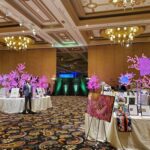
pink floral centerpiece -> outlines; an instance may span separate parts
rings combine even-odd
[[[89,99],[96,100],[98,100],[100,95],[101,89],[100,80],[98,76],[94,75],[93,75],[88,82],[88,86],[87,86],[90,92],[89,93]]]

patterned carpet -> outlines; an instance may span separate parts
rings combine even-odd
[[[36,114],[4,114],[0,113],[0,150],[12,149],[19,150],[36,150],[40,149],[45,150],[95,150],[93,149],[102,150],[113,150],[115,149],[108,144],[104,143],[99,143],[99,147],[95,149],[95,142],[85,140],[84,125],[84,116],[86,108],[86,104],[87,100],[86,97],[72,97],[59,96],[55,97],[52,97],[53,108]]]

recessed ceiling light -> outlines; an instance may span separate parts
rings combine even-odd
[[[61,36],[65,36],[65,34],[63,33],[58,34]]]
[[[90,39],[93,39],[95,37],[91,36],[90,35]]]
[[[23,26],[23,21],[20,21],[19,24],[19,26]]]
[[[126,43],[126,47],[129,47],[130,46],[129,42],[127,45]]]
[[[97,4],[95,3],[91,3],[87,5],[87,7],[93,9],[91,8],[96,8],[97,6]]]
[[[35,37],[36,34],[36,30],[34,29],[32,29],[32,32]]]

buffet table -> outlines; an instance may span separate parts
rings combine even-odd
[[[6,113],[19,113],[23,112],[24,108],[25,99],[23,98],[0,98],[0,111]],[[35,112],[45,110],[51,107],[52,107],[51,97],[50,96],[46,96],[46,97],[33,98],[32,101],[32,111]]]
[[[97,140],[100,141],[104,141],[106,138],[105,136],[103,123],[105,124],[106,132],[107,139],[112,145],[118,149],[123,149],[142,150],[150,150],[150,117],[142,116],[131,116],[132,120],[132,132],[119,132],[117,128],[116,121],[116,116],[114,113],[112,119],[110,123],[106,122],[100,121],[99,128],[98,136]],[[96,139],[97,132],[98,128],[98,124],[99,120],[95,118],[93,118],[92,121],[91,126],[88,137],[89,140],[93,140]],[[85,117],[85,127],[86,137],[87,135],[90,123],[92,117],[90,117],[86,112]]]

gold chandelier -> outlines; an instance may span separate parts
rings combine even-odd
[[[27,49],[29,45],[33,43],[33,40],[31,38],[24,36],[13,36],[9,37],[10,36],[6,37],[5,36],[4,40],[8,48],[9,47],[11,49],[18,50],[22,50]]]
[[[115,5],[115,6],[120,7],[124,7],[124,8],[128,7],[128,6],[133,8],[134,6],[142,4],[146,1],[144,0],[111,0],[109,1]]]
[[[101,35],[106,38],[111,39],[109,40],[115,43],[120,43],[121,45],[133,43],[131,42],[134,40],[135,36],[136,36],[142,33],[143,31],[144,33],[144,27],[140,26],[133,26],[131,27],[124,27],[110,28],[101,30]]]

